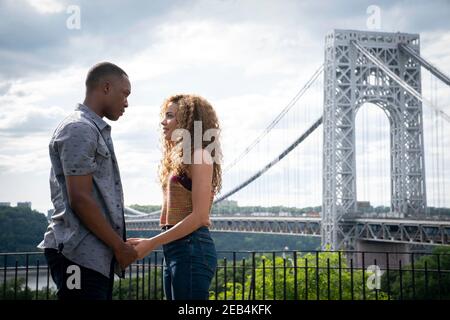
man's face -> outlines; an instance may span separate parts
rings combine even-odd
[[[109,83],[108,90],[106,90],[105,101],[105,108],[104,113],[106,117],[110,120],[115,121],[119,119],[124,113],[126,108],[128,107],[128,103],[127,99],[131,92],[131,85],[129,79],[125,76],[120,77],[115,77],[107,82]]]

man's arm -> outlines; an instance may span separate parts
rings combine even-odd
[[[63,172],[66,180],[66,184],[70,205],[75,213],[86,227],[95,235],[113,250],[119,264],[124,268],[129,265],[136,256],[130,247],[124,243],[122,239],[116,234],[102,212],[92,195],[93,187],[93,182],[92,175],[97,168],[96,155],[98,144],[98,133],[89,125],[81,122],[74,122],[66,125],[59,133],[55,141],[55,147],[58,151]]]
[[[66,183],[70,206],[86,227],[95,235],[112,249],[117,260],[123,269],[124,269],[134,261],[137,259],[137,254],[133,246],[125,243],[122,239],[113,229],[110,224],[102,213],[100,209],[92,195],[93,188],[92,175],[75,176],[66,176]]]

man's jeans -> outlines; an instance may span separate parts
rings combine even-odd
[[[209,288],[215,273],[217,265],[217,256],[214,242],[207,227],[202,227],[187,236],[167,244],[163,245],[164,259],[164,287],[165,295],[167,300],[208,300],[209,296]]]
[[[111,264],[111,269],[110,278],[105,277],[103,274],[76,264],[65,257],[55,249],[45,249],[45,256],[50,269],[52,278],[57,287],[57,295],[59,300],[112,300],[112,290],[114,282],[113,261]],[[74,285],[77,279],[73,278],[79,276],[79,286]]]

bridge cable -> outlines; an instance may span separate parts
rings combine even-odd
[[[295,141],[277,157],[260,170],[258,172],[242,183],[214,201],[214,205],[226,199],[237,192],[245,187],[254,181],[258,178],[269,169],[276,164],[294,149],[302,142],[321,124],[323,120],[323,116],[316,120],[310,128],[306,131]]]
[[[314,73],[310,79],[306,83],[279,114],[275,118],[264,130],[245,150],[228,165],[223,170],[224,173],[228,171],[246,155],[261,141],[264,136],[268,134],[271,130],[296,103],[311,86],[316,80],[323,70],[323,63]]]
[[[428,70],[447,85],[450,86],[450,77],[445,74],[442,72],[436,67],[422,57],[413,49],[407,45],[405,44],[399,44],[399,46],[400,50],[406,52],[422,66]]]

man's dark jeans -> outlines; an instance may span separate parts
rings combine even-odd
[[[90,269],[86,268],[75,263],[66,258],[63,254],[54,249],[45,249],[45,255],[51,274],[53,280],[57,287],[57,295],[59,300],[111,300],[114,281],[113,262],[111,264],[110,278],[107,277],[100,273]],[[77,272],[73,269],[79,270],[80,280],[79,278],[80,288],[73,287],[73,278]]]

